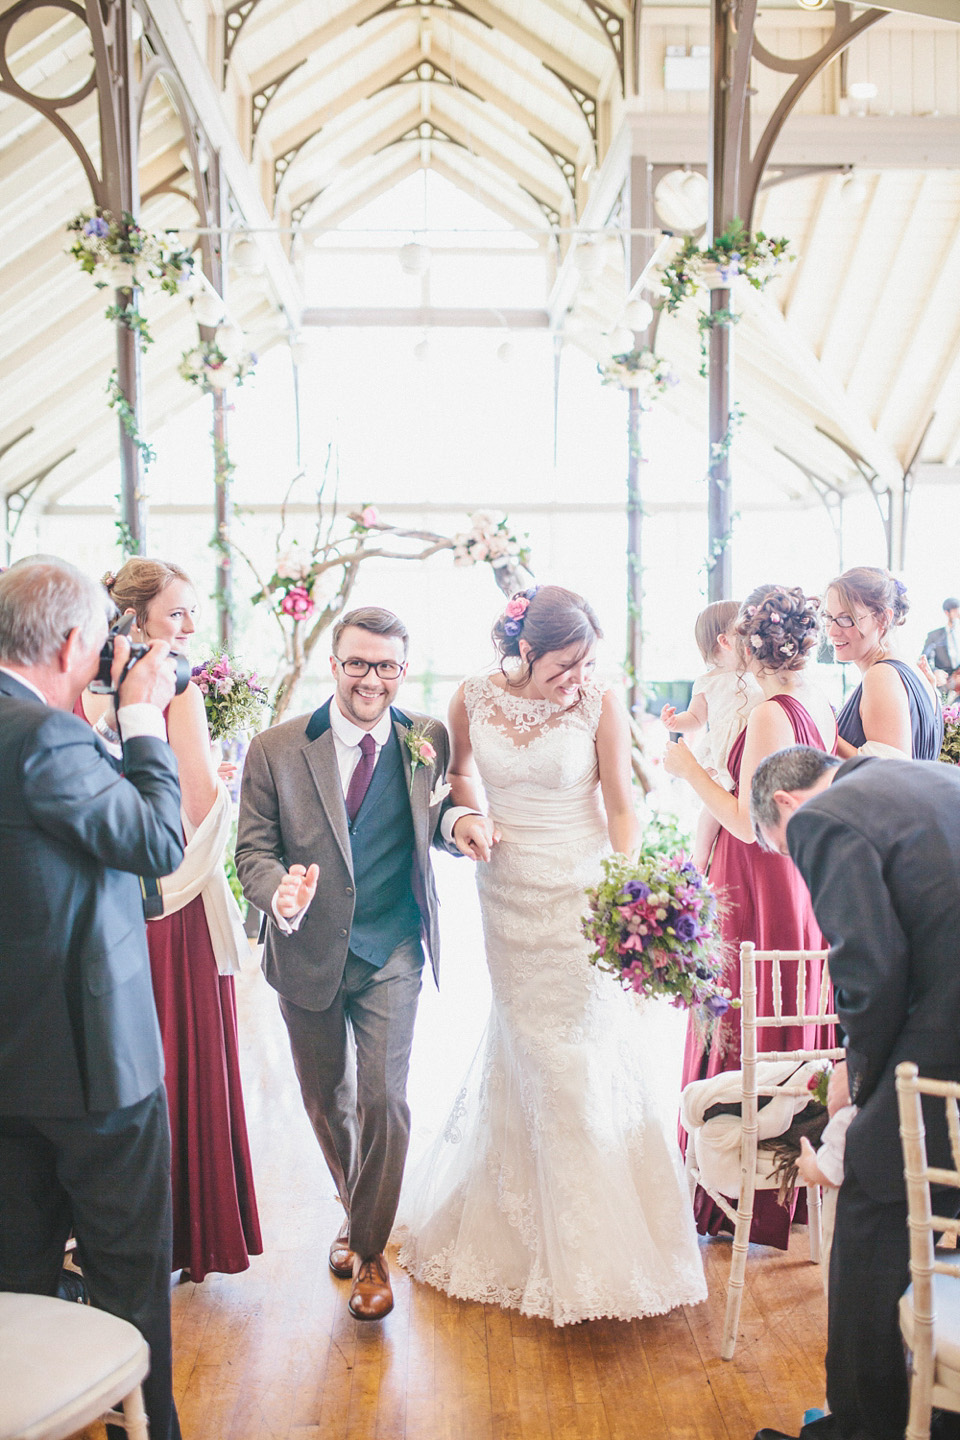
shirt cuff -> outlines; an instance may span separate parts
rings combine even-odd
[[[271,899],[271,910],[273,918],[283,934],[288,935],[295,933],[299,928],[309,906],[309,902],[291,917],[285,917],[280,914],[277,908],[277,892]]]
[[[124,740],[142,737],[151,737],[166,742],[167,738],[165,722],[162,712],[154,705],[147,702],[137,702],[120,708],[117,713],[119,729]]]
[[[470,807],[458,806],[452,806],[445,811],[441,819],[441,836],[446,843],[453,843],[453,830],[458,820],[465,815],[475,814],[479,815],[483,813]]]

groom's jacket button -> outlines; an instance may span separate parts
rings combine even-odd
[[[348,896],[354,895],[353,888],[347,885],[345,892]]]
[[[346,937],[348,933],[346,929],[341,929],[340,934],[342,937]]]

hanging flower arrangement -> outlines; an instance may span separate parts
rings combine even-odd
[[[498,520],[484,512],[477,512],[470,516],[471,530],[453,535],[453,563],[459,567],[466,567],[489,562],[495,569],[519,565],[527,568],[530,555],[528,544],[518,539],[510,530],[505,516]]]
[[[597,366],[603,384],[638,392],[638,400],[642,409],[647,410],[669,389],[679,383],[679,378],[674,372],[667,361],[647,346],[613,356],[608,362]]]
[[[796,258],[790,249],[790,241],[783,237],[768,237],[761,230],[752,235],[738,218],[709,246],[702,247],[696,238],[688,237],[672,260],[660,269],[660,282],[665,294],[659,303],[661,308],[672,314],[676,312],[686,298],[713,288],[728,288],[736,278],[743,277],[755,290],[762,291],[784,263],[792,263]]]
[[[184,353],[178,366],[178,373],[183,379],[199,388],[205,395],[223,391],[231,384],[240,385],[254,373],[257,362],[257,354],[243,349],[229,355],[215,340],[201,341],[194,347]]]
[[[68,251],[77,261],[84,273],[91,275],[97,288],[157,290],[176,296],[193,272],[194,260],[189,250],[170,248],[158,237],[137,224],[132,215],[125,211],[117,221],[108,211],[93,213],[81,212],[65,228],[76,237]]]

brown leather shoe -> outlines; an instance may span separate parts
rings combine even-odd
[[[353,1286],[347,1305],[351,1312],[357,1320],[380,1320],[390,1313],[394,1304],[388,1265],[382,1252],[365,1259],[356,1256],[354,1261]]]
[[[342,1279],[352,1279],[354,1271],[354,1263],[356,1258],[348,1243],[349,1220],[345,1217],[337,1235],[331,1244],[329,1252],[329,1266],[334,1275]]]

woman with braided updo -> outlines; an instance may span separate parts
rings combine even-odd
[[[836,753],[837,731],[833,711],[825,695],[806,676],[805,667],[818,639],[818,604],[799,589],[762,584],[743,602],[734,626],[740,672],[754,674],[765,697],[750,713],[729,754],[728,767],[736,787],[729,793],[712,779],[682,742],[668,744],[664,762],[667,772],[686,780],[722,826],[710,866],[710,879],[726,901],[720,928],[732,954],[726,983],[739,994],[738,945],[749,940],[759,949],[810,950],[825,948],[805,884],[789,857],[763,851],[755,842],[749,814],[750,785],[755,769],[766,756],[792,745],[803,744]],[[708,1053],[692,1025],[688,1032],[683,1075],[683,1084],[739,1066],[739,1012],[732,1008],[718,1024]],[[770,1190],[757,1194],[750,1240],[787,1249],[791,1213]],[[785,1050],[831,1043],[813,1027],[796,1027],[785,1030],[758,1030],[758,1046]],[[699,1232],[715,1234],[733,1228],[705,1191],[698,1190],[695,1205]],[[770,975],[760,967],[758,1013],[771,1014]],[[795,978],[784,965],[784,1010],[795,1000]],[[818,966],[807,983],[819,985]]]
[[[868,744],[892,747],[906,758],[937,760],[943,738],[943,711],[935,687],[917,666],[896,655],[893,632],[904,623],[909,608],[905,585],[887,570],[875,567],[856,567],[832,581],[825,594],[821,620],[839,663],[855,663],[863,679],[838,715],[839,753],[846,759]]]

